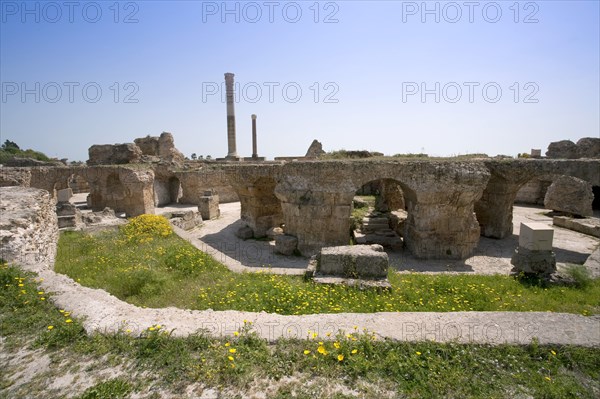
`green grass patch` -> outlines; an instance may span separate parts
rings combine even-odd
[[[114,365],[127,365],[127,371],[108,380],[87,367],[85,372],[97,379],[97,383],[77,396],[81,398],[127,398],[136,393],[141,397],[161,397],[150,394],[157,388],[184,397],[185,388],[191,384],[201,384],[206,387],[251,390],[257,380],[272,388],[268,397],[331,397],[331,381],[336,381],[346,389],[355,389],[363,397],[379,397],[372,387],[399,397],[498,398],[514,397],[559,398],[596,398],[600,385],[600,349],[568,346],[543,346],[534,341],[527,346],[446,344],[431,342],[410,343],[376,339],[369,331],[353,331],[324,340],[316,334],[305,340],[282,339],[270,344],[257,337],[249,323],[228,338],[216,339],[200,333],[185,338],[175,337],[159,326],[149,327],[138,337],[123,331],[113,334],[95,334],[88,336],[82,332],[80,321],[65,315],[48,303],[49,294],[44,293],[45,301],[39,298],[36,278],[6,265],[0,265],[0,332],[6,351],[15,350],[26,342],[33,342],[35,347],[51,354],[60,348],[60,358],[75,366],[80,359],[111,358]],[[0,397],[63,397],[67,392],[51,391],[36,378],[22,387],[11,386],[14,369],[4,369]],[[64,372],[54,366],[51,372],[57,375]],[[289,383],[284,380],[285,376],[296,376]]]
[[[268,273],[234,273],[208,255],[200,251],[174,234],[136,241],[124,239],[122,232],[107,232],[92,236],[77,232],[63,232],[59,241],[56,271],[67,275],[84,285],[104,289],[121,299],[139,306],[156,307],[174,306],[193,309],[235,310],[289,314],[356,312],[461,311],[549,311],[575,313],[587,315],[600,313],[600,280],[592,280],[574,287],[546,286],[523,281],[507,276],[401,274],[391,270],[389,277],[392,291],[363,291],[343,286],[317,285],[298,276],[275,275]]]

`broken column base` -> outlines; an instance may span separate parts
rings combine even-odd
[[[200,197],[198,208],[198,212],[199,211],[203,220],[211,220],[216,219],[220,216],[219,203],[219,196],[211,190],[207,190],[202,197]]]
[[[372,288],[390,290],[391,286],[387,278],[389,260],[381,245],[354,245],[322,248],[321,252],[310,260],[305,277],[312,278],[315,283],[337,285],[341,284],[362,289]]]
[[[550,250],[530,250],[519,246],[515,251],[515,252],[511,259],[511,263],[514,267],[512,272],[519,273],[523,273],[531,275],[536,275],[546,277],[551,275],[556,272],[556,261],[554,252]]]

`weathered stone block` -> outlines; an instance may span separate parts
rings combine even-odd
[[[198,209],[201,215],[204,220],[210,220],[218,218],[220,216],[219,203],[219,196],[210,192],[206,193],[205,191],[205,195],[201,197],[199,202]]]
[[[514,271],[518,273],[521,272],[528,274],[534,274],[542,276],[546,276],[550,275],[556,271],[556,262],[555,255],[552,251],[542,250],[531,250],[521,247],[516,249],[514,254],[511,259],[511,262],[514,266]]]
[[[318,258],[318,263],[317,272],[322,275],[350,278],[382,279],[387,278],[389,262],[388,256],[380,245],[356,245],[352,246],[344,246],[328,247],[322,248]]]
[[[600,238],[600,219],[591,217],[589,218],[576,219],[571,217],[565,216],[553,216],[553,225],[561,227],[596,237]]]
[[[278,253],[289,256],[289,255],[293,255],[298,245],[298,241],[296,237],[288,235],[279,235],[275,237],[275,249]]]
[[[520,227],[519,244],[520,247],[533,251],[551,251],[554,231],[550,226],[540,223],[521,223]]]
[[[125,143],[127,144],[101,145],[94,145],[90,147],[88,151],[89,155],[88,165],[101,165],[120,164],[135,163],[139,162],[142,154],[142,152],[138,146],[132,143]]]
[[[73,195],[73,192],[71,188],[65,188],[67,189],[58,190],[57,193],[57,200],[59,203],[62,202],[69,202]]]
[[[544,204],[545,208],[581,216],[590,216],[593,214],[592,205],[594,198],[592,187],[590,183],[578,178],[567,176],[561,176],[551,184],[546,193],[544,200]]]

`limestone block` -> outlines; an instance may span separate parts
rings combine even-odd
[[[521,223],[520,227],[519,246],[526,249],[534,251],[551,251],[554,231],[550,226],[540,223]]]
[[[352,246],[344,246],[328,247],[322,248],[318,258],[318,263],[317,272],[322,275],[343,277],[350,278],[366,278],[370,279],[387,278],[389,261],[387,253],[385,253],[380,245],[354,245]]]
[[[71,188],[65,188],[67,189],[58,190],[57,193],[57,200],[59,203],[62,202],[69,202],[73,195],[73,192]]]
[[[592,205],[594,198],[592,187],[590,183],[578,178],[567,176],[561,176],[551,184],[546,193],[544,200],[544,204],[545,208],[581,216],[590,216],[593,214]]]
[[[512,257],[511,262],[514,266],[514,271],[518,273],[521,272],[528,274],[534,274],[544,276],[548,276],[556,271],[556,262],[555,255],[552,251],[544,250],[530,250],[519,246]]]
[[[293,255],[296,249],[298,244],[298,240],[296,237],[288,235],[279,235],[275,237],[275,249],[278,253],[289,256],[289,255]]]
[[[201,215],[204,220],[210,220],[218,218],[220,216],[219,203],[219,196],[210,192],[207,193],[211,195],[205,195],[201,197],[199,202],[198,209]]]

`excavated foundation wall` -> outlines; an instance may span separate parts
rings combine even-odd
[[[55,210],[55,203],[48,191],[34,188],[13,186],[13,187],[0,187],[0,210],[2,214],[0,221],[0,258],[8,262],[28,266],[38,264],[53,264],[56,253],[56,247],[58,239],[58,231],[57,216]]]

